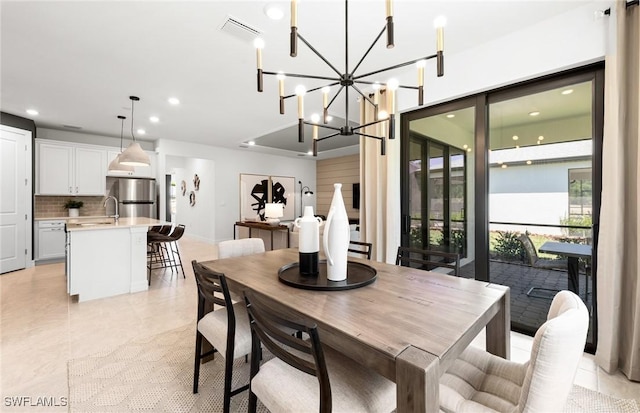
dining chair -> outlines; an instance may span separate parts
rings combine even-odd
[[[350,241],[348,249],[348,253],[353,256],[354,254],[357,256],[361,254],[362,258],[371,259],[372,243],[369,243],[357,241]]]
[[[440,408],[444,413],[477,411],[488,412],[562,412],[573,385],[574,377],[584,350],[589,321],[589,315],[586,307],[580,298],[572,292],[565,290],[555,295],[549,310],[547,320],[537,331],[534,338],[529,362],[522,364],[503,359],[473,347],[468,347],[443,375],[440,380]]]
[[[443,268],[450,272],[455,276],[459,276],[460,270],[460,258],[458,253],[450,253],[426,249],[414,248],[399,246],[397,252],[396,261],[396,265],[407,266],[431,271],[439,268]]]
[[[249,412],[255,413],[258,399],[272,412],[390,412],[396,408],[396,385],[386,378],[366,368],[327,346],[321,344],[317,325],[310,320],[288,313],[277,306],[275,302],[263,296],[259,297],[249,290],[245,290],[244,294],[251,326],[252,346],[249,403]],[[275,356],[260,366],[261,344]],[[285,331],[292,329],[303,331],[309,336],[305,341]]]
[[[265,252],[265,248],[264,241],[260,238],[242,238],[242,239],[222,241],[218,245],[219,257],[220,259],[248,255]]]
[[[198,290],[198,303],[193,388],[193,394],[198,393],[200,365],[203,358],[219,353],[225,359],[223,412],[229,413],[231,397],[247,389],[248,384],[232,390],[233,362],[236,358],[245,357],[251,353],[251,333],[245,304],[241,301],[234,304],[231,299],[225,276],[221,273],[209,270],[193,259],[192,264]],[[213,346],[213,349],[202,354],[203,337]],[[214,305],[223,307],[212,311]]]

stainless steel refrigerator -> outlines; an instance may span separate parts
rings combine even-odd
[[[156,187],[156,183],[155,179],[145,178],[118,178],[112,188],[113,195],[118,199],[119,205],[119,213],[120,217],[142,217],[157,218]]]

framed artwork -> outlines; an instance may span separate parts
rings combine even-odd
[[[271,202],[284,204],[282,221],[290,221],[295,219],[295,177],[274,176],[270,176],[271,184]]]
[[[269,197],[269,176],[264,175],[246,174],[240,174],[240,221],[265,221],[264,213],[265,211],[265,205],[268,201]]]

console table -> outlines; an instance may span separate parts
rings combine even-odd
[[[273,235],[274,231],[286,231],[287,235],[286,237],[287,247],[288,248],[290,247],[289,242],[289,226],[283,225],[273,226],[269,224],[260,222],[243,222],[239,221],[234,223],[234,239],[236,239],[236,227],[245,227],[249,228],[249,238],[253,237],[252,236],[252,229],[256,229],[270,231],[271,243],[271,250],[273,250]]]

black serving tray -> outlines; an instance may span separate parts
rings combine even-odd
[[[377,274],[376,270],[372,267],[362,263],[350,261],[347,262],[347,278],[342,281],[331,281],[327,279],[327,265],[326,260],[319,260],[319,273],[315,276],[301,275],[299,269],[299,262],[290,263],[280,268],[278,271],[279,280],[285,284],[297,288],[315,290],[333,291],[353,289],[365,286],[375,281]]]

